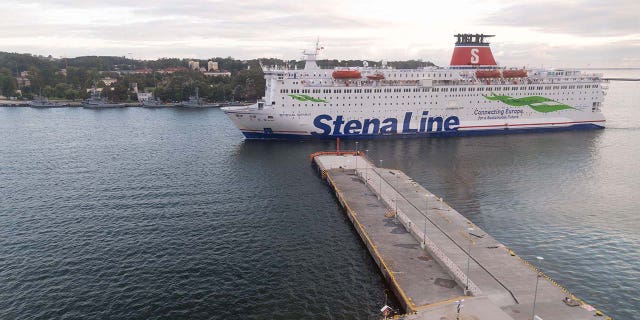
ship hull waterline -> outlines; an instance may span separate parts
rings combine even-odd
[[[270,123],[266,121],[258,127],[253,123],[247,123],[247,117],[272,115],[256,108],[238,107],[222,108],[228,117],[247,139],[258,140],[329,140],[337,138],[346,139],[405,139],[451,137],[478,136],[511,134],[571,131],[600,130],[605,128],[606,120],[602,117],[586,117],[582,119],[576,119],[572,117],[530,118],[517,122],[506,122],[499,119],[492,121],[466,121],[462,118],[459,125],[448,130],[443,130],[419,131],[420,124],[419,120],[412,120],[406,123],[400,123],[390,132],[377,132],[373,134],[360,132],[354,133],[346,133],[341,129],[339,133],[331,132],[323,132],[314,126],[313,120],[296,123],[294,121],[284,124],[280,121]],[[333,122],[326,122],[326,126],[330,126]],[[342,121],[348,123],[348,118]],[[332,132],[336,128],[329,128]],[[241,118],[236,117],[241,114]],[[330,118],[334,119],[338,116]]]

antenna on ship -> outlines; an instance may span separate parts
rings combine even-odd
[[[319,43],[319,37],[317,37],[316,45],[315,49],[316,55],[318,55],[320,51],[324,49],[324,47],[321,47]]]
[[[304,59],[305,61],[305,70],[319,69],[319,68],[316,63],[317,56],[321,50],[325,47],[321,47],[319,43],[319,37],[318,37],[315,45],[315,49],[313,52],[309,52],[305,50],[302,52],[305,57]]]

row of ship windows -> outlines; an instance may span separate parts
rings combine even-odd
[[[565,85],[561,86],[522,86],[518,87],[514,86],[494,87],[462,88],[453,87],[451,88],[446,87],[440,88],[429,88],[425,87],[419,88],[404,88],[366,89],[281,89],[279,92],[285,94],[292,93],[357,93],[406,92],[455,92],[494,91],[507,91],[530,90],[549,90],[572,89],[583,89],[598,88],[598,85]]]
[[[360,104],[356,103],[350,104],[352,103],[336,103],[334,107],[364,107],[366,105],[360,102]],[[306,104],[293,104],[288,107],[308,107],[321,106],[321,104],[316,105],[312,103],[310,106]],[[358,113],[365,112],[361,109],[357,110],[347,110],[341,111],[344,113]],[[378,103],[377,105],[382,107],[383,106],[394,106],[394,103]],[[491,103],[491,101],[477,101],[476,107],[483,104]],[[426,104],[416,104],[414,101],[413,105],[418,107],[422,106],[426,106]],[[396,106],[404,106],[404,103],[395,103]],[[437,105],[438,103],[437,101],[433,103],[429,102],[429,105]],[[377,106],[374,102],[373,104],[366,104],[368,106]],[[382,110],[385,111],[398,111],[398,109],[393,110]],[[333,104],[329,104],[328,107],[333,107]],[[408,103],[405,105],[409,106],[412,104]],[[469,103],[474,103],[473,101],[469,101]],[[454,109],[458,109],[458,107],[454,107]],[[283,103],[282,107],[286,106]],[[367,113],[371,110],[366,110]]]
[[[415,74],[415,78],[435,77],[433,78],[450,77],[454,75],[451,73],[427,73],[425,74]],[[400,78],[404,76],[406,78],[414,78],[414,73],[400,73],[396,74],[396,73],[387,74],[386,77],[396,77]],[[313,74],[299,74],[301,75],[290,73],[287,77],[294,78],[298,78],[298,76],[303,77],[310,77],[308,76],[316,77],[315,73]],[[320,77],[324,76],[325,78],[330,76],[326,73],[322,74],[318,73],[317,76]]]
[[[335,106],[338,107],[343,106],[341,107],[360,106],[375,106],[376,103],[367,104],[359,103],[345,103],[339,104],[341,103],[331,104],[313,104],[315,103],[307,104],[308,103],[300,104],[301,103],[295,104],[289,104],[289,107],[321,107],[319,106],[331,107]],[[408,105],[426,105],[426,102],[422,103],[410,102],[405,103],[403,102],[397,102],[395,103],[377,103],[378,106],[391,106],[395,105],[398,106],[403,105],[401,106]],[[480,101],[482,100],[472,101],[471,100],[467,102],[470,103],[485,104],[489,103],[490,104],[495,101]],[[437,105],[439,101],[430,101],[428,105]],[[575,99],[571,98],[567,100],[588,100],[585,98],[579,98]],[[281,104],[282,108],[286,106],[285,104]],[[599,104],[599,102],[593,102]]]
[[[422,96],[394,96],[392,95],[388,96],[361,96],[360,95],[359,99],[363,100],[366,97],[366,99],[398,99],[423,99],[428,97],[426,95]],[[445,94],[447,95],[436,96],[435,98],[461,97],[470,96],[476,96],[478,95],[466,94]],[[334,99],[338,100],[341,98],[344,100],[351,100],[351,97],[347,96],[337,97],[331,97],[323,96],[322,99]],[[570,92],[553,92],[549,95],[560,95],[565,96],[563,95],[571,94]],[[523,95],[523,93],[517,93],[513,96],[519,96]],[[429,95],[428,98],[434,98],[434,95]],[[359,98],[354,96],[354,100],[357,100]],[[282,96],[283,101],[285,98],[285,96]],[[573,100],[572,97],[567,99]],[[585,100],[588,98],[583,98],[581,99]],[[583,94],[580,91],[579,94]],[[585,91],[584,94],[588,94]]]

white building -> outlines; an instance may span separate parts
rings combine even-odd
[[[153,93],[151,92],[140,92],[137,94],[138,100],[139,102],[148,101],[152,99],[153,99]]]
[[[218,66],[218,62],[212,61],[208,61],[208,66],[207,71],[217,71],[219,70]]]
[[[200,66],[199,68],[199,62],[197,61],[189,61],[188,63],[189,69],[194,70],[199,70]]]
[[[231,77],[231,73],[229,72],[205,72],[203,73],[205,76],[220,77]]]
[[[103,83],[107,86],[110,86],[118,80],[113,78],[107,77],[102,79],[99,81],[105,82]]]

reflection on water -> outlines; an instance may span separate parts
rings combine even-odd
[[[385,287],[376,267],[331,193],[309,166],[309,153],[333,148],[333,142],[247,142],[219,110],[137,109],[108,110],[0,108],[0,319],[89,318],[273,318],[375,318],[383,302]],[[405,172],[526,259],[538,255],[545,257],[543,270],[578,295],[618,319],[633,319],[640,307],[635,279],[640,279],[640,222],[636,211],[640,177],[637,167],[640,156],[640,83],[611,83],[605,108],[608,130],[502,136],[374,141],[360,141],[359,148],[369,150],[370,159]],[[344,147],[355,147],[351,140]]]

